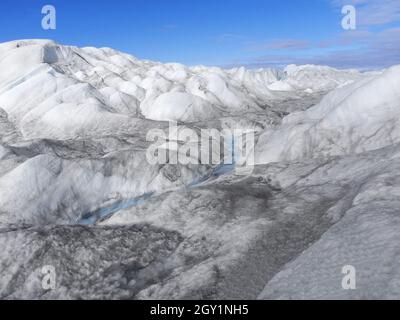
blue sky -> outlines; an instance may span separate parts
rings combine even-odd
[[[112,0],[63,0],[0,0],[0,41],[31,38],[44,38],[53,39],[63,44],[82,46],[111,47],[134,55],[141,58],[167,62],[178,62],[190,65],[203,64],[207,65],[261,67],[280,66],[292,63],[302,64],[307,63],[324,64],[342,68],[374,69],[400,63],[400,0],[202,0]],[[357,10],[357,30],[346,31],[341,28],[341,7],[347,4],[354,4]],[[41,7],[47,4],[54,5],[57,11],[57,30],[46,30],[41,29]]]

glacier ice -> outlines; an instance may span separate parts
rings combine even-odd
[[[400,138],[400,65],[377,72],[362,72],[319,66],[288,66],[282,70],[268,69],[248,70],[161,63],[139,59],[109,48],[81,48],[61,45],[51,40],[20,40],[0,44],[0,243],[0,298],[12,299],[339,299],[400,298],[399,276]],[[256,138],[254,171],[245,176],[236,174],[233,166],[149,164],[145,154],[150,144],[145,137],[150,129],[168,130],[170,121],[177,121],[178,130],[224,129],[239,128],[253,131]],[[57,272],[57,286],[53,291],[41,287],[41,267],[52,264]],[[341,267],[352,264],[357,270],[357,290],[343,290]]]

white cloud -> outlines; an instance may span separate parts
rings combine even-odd
[[[328,65],[333,67],[342,68],[377,69],[388,67],[393,65],[400,64],[400,28],[392,28],[377,32],[363,31],[345,32],[338,37],[322,43],[314,45],[314,48],[322,48],[322,52],[316,53],[311,53],[312,51],[295,53],[291,50],[274,52],[272,49],[269,54],[258,57],[251,58],[244,61],[238,61],[233,65],[245,65],[249,67],[266,67],[281,66],[291,64],[313,64]]]
[[[256,44],[249,46],[248,51],[254,51],[275,50],[303,50],[309,48],[311,44],[310,41],[305,40],[293,39],[277,39],[261,44]]]
[[[382,25],[386,24],[400,21],[400,0],[331,0],[332,4],[337,7],[347,5],[354,5],[357,10],[357,23],[359,26],[363,26]]]

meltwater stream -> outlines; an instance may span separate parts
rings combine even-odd
[[[104,220],[110,217],[116,213],[121,210],[128,209],[142,204],[156,193],[150,192],[137,197],[129,199],[120,200],[108,206],[100,208],[94,211],[85,214],[81,216],[77,223],[80,225],[93,225],[100,221]],[[232,151],[232,163],[228,164],[223,163],[214,168],[211,173],[191,182],[191,183],[183,188],[193,188],[207,181],[218,178],[220,176],[227,174],[231,172],[236,169],[235,153],[236,152]],[[231,143],[231,150],[235,150],[234,147],[234,138]]]
[[[133,198],[124,200],[120,200],[107,207],[101,208],[83,215],[81,219],[78,222],[78,224],[85,225],[92,225],[102,220],[106,219],[110,217],[117,212],[121,210],[126,209],[142,204],[155,193],[147,193],[143,195],[135,198]]]
[[[100,221],[104,220],[110,217],[116,213],[121,210],[128,209],[142,204],[154,195],[154,192],[149,192],[135,198],[120,200],[108,206],[100,208],[94,211],[85,214],[81,217],[77,223],[81,225],[93,225]],[[211,179],[215,179],[223,175],[227,174],[231,172],[235,169],[235,164],[221,164],[215,168],[210,174],[205,176],[200,179],[194,181],[185,187],[188,188],[193,188]]]

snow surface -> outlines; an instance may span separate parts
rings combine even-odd
[[[245,299],[339,299],[400,298],[399,252],[400,138],[400,65],[378,72],[369,73],[318,66],[289,66],[282,70],[237,68],[228,70],[201,66],[192,67],[141,60],[109,48],[80,48],[60,45],[50,40],[21,40],[0,44],[0,230],[1,254],[0,298],[67,299],[148,299],[152,298]],[[241,128],[254,131],[256,139],[254,172],[246,176],[236,176],[234,166],[188,165],[150,165],[146,159],[146,134],[151,129],[168,130],[169,121],[178,121],[180,130]],[[41,267],[53,264],[57,273],[57,287],[49,291],[41,288]],[[351,264],[357,268],[357,290],[343,290],[341,268]]]
[[[257,155],[257,163],[264,163],[288,160],[295,160],[306,157],[327,156],[357,153],[380,148],[400,141],[400,66],[394,66],[381,74],[368,77],[332,91],[324,97],[320,103],[304,112],[293,113],[284,119],[281,127],[277,130],[268,130],[261,135],[258,146]]]

